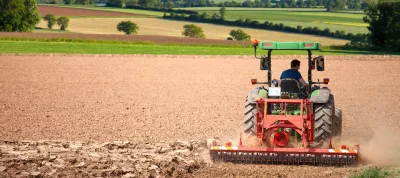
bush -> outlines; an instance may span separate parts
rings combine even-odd
[[[60,30],[66,30],[69,24],[69,18],[65,17],[61,17],[57,20],[57,24],[60,26]]]
[[[55,16],[51,14],[48,14],[43,18],[46,22],[47,20],[47,25],[49,29],[53,29],[52,28],[57,22],[57,20]]]
[[[193,24],[187,24],[183,26],[184,30],[182,34],[183,35],[187,37],[198,38],[205,38],[205,35],[201,27],[199,27]]]
[[[233,38],[232,37],[228,37],[227,40],[233,40]]]
[[[249,35],[242,30],[240,29],[236,29],[238,30],[231,30],[229,34],[231,37],[232,35],[232,38],[238,41],[250,41],[250,37],[251,39],[250,35]]]
[[[130,21],[123,21],[121,22],[117,25],[117,29],[120,33],[122,30],[125,34],[129,35],[133,34],[137,34],[138,32],[139,27],[134,23]]]

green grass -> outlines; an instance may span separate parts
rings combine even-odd
[[[131,9],[122,8],[110,7],[99,7],[93,6],[75,5],[61,5],[47,4],[45,5],[54,6],[63,7],[74,8],[87,9],[94,10],[98,10],[116,12],[121,12],[128,13],[145,15],[149,16],[162,17],[164,13],[163,12],[151,11],[147,10]]]
[[[364,14],[346,13],[320,12],[310,12],[288,11],[257,10],[231,10],[227,7],[226,19],[231,20],[244,19],[248,18],[252,20],[257,20],[262,23],[267,20],[271,22],[278,23],[282,23],[285,25],[295,27],[301,25],[303,28],[308,27],[317,27],[321,29],[329,28],[332,31],[343,30],[347,33],[368,33],[367,24],[363,22],[362,18],[364,17]],[[201,13],[205,12],[210,16],[215,13],[219,14],[217,10],[207,10],[197,9]]]
[[[398,169],[390,168],[383,168],[373,167],[369,167],[365,169],[360,173],[356,175],[351,176],[351,178],[379,178],[394,177],[398,177],[400,176],[400,172]]]
[[[161,45],[149,43],[137,42],[119,42],[87,40],[64,40],[52,41],[52,39],[20,39],[20,41],[16,40],[16,38],[2,38],[0,41],[0,46],[4,46],[0,49],[0,53],[53,53],[76,54],[163,54],[186,55],[254,55],[253,47],[229,46],[203,45],[178,45],[174,44],[166,45]],[[322,51],[315,51],[314,54],[388,54],[387,52],[367,51],[356,51],[334,50],[326,50]],[[306,51],[296,51],[287,50],[283,51],[274,51],[273,54],[284,55],[302,54],[306,55]]]

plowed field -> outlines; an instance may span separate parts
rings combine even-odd
[[[130,13],[116,12],[96,10],[83,9],[75,8],[57,7],[53,6],[38,6],[38,10],[40,15],[43,16],[50,14],[57,16],[115,16],[142,16],[144,15]]]
[[[260,81],[266,76],[265,72],[259,70],[259,61],[250,56],[169,56],[137,55],[133,56],[91,55],[39,55],[35,56],[0,56],[0,140],[39,140],[43,139],[79,141],[101,141],[126,140],[151,144],[180,140],[204,140],[208,138],[218,137],[223,140],[230,139],[237,139],[242,128],[242,120],[244,100],[249,90],[254,86],[250,86],[250,78],[257,77]],[[315,78],[330,77],[329,86],[335,96],[336,106],[343,109],[343,142],[350,144],[360,143],[363,157],[368,160],[368,164],[383,165],[388,163],[400,165],[400,143],[400,99],[399,95],[400,81],[400,56],[326,56],[326,72],[315,73]],[[237,165],[225,164],[216,164],[209,166],[204,166],[192,173],[188,170],[185,175],[204,177],[338,177],[348,176],[358,171],[358,168],[344,168],[295,166]],[[277,78],[282,70],[288,67],[291,59],[298,58],[303,61],[301,72],[306,77],[305,56],[274,56],[273,64],[273,78]],[[3,171],[19,172],[10,168],[12,162],[0,161],[0,177]],[[58,168],[53,165],[52,169],[63,172],[67,175],[75,173],[70,168]],[[17,154],[10,146],[0,146],[6,148],[10,147],[11,151],[2,151],[4,155]],[[48,165],[38,163],[30,168]],[[136,167],[132,172],[140,176]],[[79,165],[72,168],[80,171]],[[105,175],[114,175],[110,170]],[[53,160],[46,157],[46,163]],[[90,168],[81,171],[89,171],[96,168]],[[95,154],[103,155],[103,150]],[[130,145],[129,149],[138,149]],[[28,169],[22,165],[19,169]],[[78,156],[78,164],[82,158]],[[97,164],[90,162],[86,164]]]

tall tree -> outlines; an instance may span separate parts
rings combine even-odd
[[[40,17],[37,9],[36,0],[0,0],[0,31],[13,32],[31,32],[40,21]]]
[[[366,16],[362,19],[367,23],[369,23],[368,29],[370,32],[370,38],[372,43],[379,46],[391,48],[396,48],[400,50],[400,1],[381,0],[376,4],[370,4],[366,10]]]
[[[226,10],[225,7],[223,7],[219,9],[220,17],[221,19],[225,19]]]

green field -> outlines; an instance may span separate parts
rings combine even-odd
[[[19,42],[15,39],[4,39],[0,39],[0,46],[5,46],[0,49],[0,53],[52,53],[75,54],[163,54],[186,55],[254,55],[254,51],[252,47],[225,46],[199,45],[160,45],[148,43],[106,42],[108,41],[84,41],[86,40],[67,42],[62,41],[60,42],[52,42],[47,39],[39,40],[19,39]],[[316,51],[312,54],[389,54],[385,52],[363,51],[335,50],[330,50],[328,46],[324,51]],[[274,54],[286,55],[303,54],[307,53],[304,51],[294,51],[287,50],[283,51],[274,51]]]
[[[265,8],[261,8],[255,11],[256,8],[227,8],[226,19],[231,20],[244,19],[248,18],[252,20],[257,20],[261,22],[269,21],[275,23],[282,23],[285,25],[293,27],[302,26],[303,28],[308,27],[317,27],[321,29],[329,28],[333,32],[337,30],[343,30],[347,33],[368,33],[367,24],[363,22],[362,18],[364,17],[364,14],[356,13],[343,13],[323,12],[301,11],[305,8],[296,9],[289,11],[290,9]],[[215,13],[219,14],[217,10],[210,8],[189,8],[195,10],[196,10],[202,13],[204,12],[211,16]],[[317,9],[308,9],[311,10],[319,10]]]

